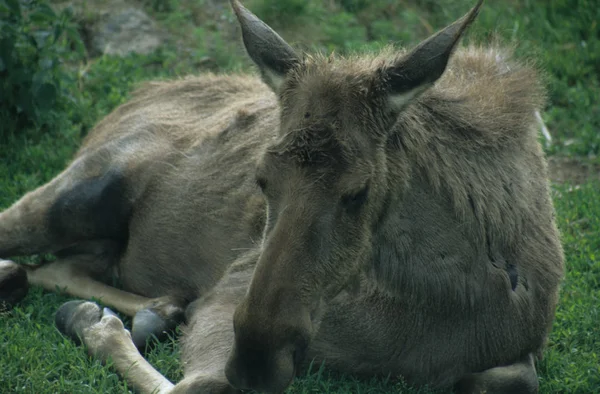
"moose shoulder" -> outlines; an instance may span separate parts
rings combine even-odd
[[[28,283],[54,290],[57,285],[78,298],[94,298],[134,318],[130,336],[114,313],[91,302],[69,301],[57,311],[57,327],[104,361],[110,357],[116,369],[140,392],[237,392],[246,389],[277,393],[286,389],[305,362],[316,360],[341,371],[366,375],[393,374],[417,385],[457,389],[463,393],[536,393],[538,385],[534,362],[541,354],[553,321],[563,269],[563,256],[548,187],[544,155],[537,141],[536,114],[544,105],[544,90],[533,69],[518,63],[499,47],[458,47],[460,39],[479,11],[481,0],[468,14],[410,50],[389,48],[374,56],[329,56],[298,54],[275,32],[236,0],[232,0],[246,49],[260,71],[262,79],[247,75],[203,75],[170,82],[149,83],[95,127],[68,168],[46,185],[29,193],[0,215],[0,256],[55,252],[58,261],[33,267],[0,261],[0,296],[11,305],[25,294]],[[182,353],[184,379],[175,385],[158,373],[139,353],[149,336],[163,333],[185,320]],[[120,289],[109,286],[117,277],[122,284]]]

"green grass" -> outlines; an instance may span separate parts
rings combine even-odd
[[[74,77],[71,88],[79,98],[75,106],[46,129],[0,130],[0,208],[6,207],[28,191],[46,182],[63,169],[82,137],[99,119],[125,100],[135,84],[142,80],[196,72],[199,67],[217,70],[248,69],[249,64],[238,41],[230,42],[232,17],[227,7],[215,11],[216,18],[203,12],[210,1],[186,0],[145,0],[146,7],[173,36],[166,48],[148,56],[130,56],[124,59],[105,57],[68,65]],[[595,0],[565,0],[548,2],[542,0],[488,1],[470,35],[471,39],[484,41],[492,35],[501,37],[505,42],[518,44],[517,55],[533,60],[546,72],[549,89],[549,104],[544,116],[554,139],[547,153],[596,161],[600,148],[600,81],[600,8]],[[554,185],[553,192],[567,260],[567,273],[548,349],[539,365],[541,393],[600,393],[600,183],[588,183],[580,186]],[[371,50],[392,40],[407,44],[413,43],[464,13],[473,1],[421,1],[379,0],[296,1],[248,0],[246,4],[280,30],[285,38],[303,48],[338,51]],[[128,386],[112,370],[87,357],[85,351],[60,335],[53,325],[53,313],[68,297],[32,289],[22,304],[11,312],[0,316],[0,393],[95,393],[128,392]],[[415,394],[429,391],[412,389],[392,379],[358,380],[350,376],[340,376],[315,365],[306,376],[297,380],[289,392],[361,393],[390,392]],[[158,346],[148,357],[151,363],[172,380],[181,378],[176,340]]]

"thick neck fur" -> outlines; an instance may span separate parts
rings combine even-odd
[[[434,87],[405,109],[396,122],[387,144],[390,192],[387,216],[376,228],[373,273],[380,287],[394,295],[413,298],[421,302],[452,298],[444,289],[466,288],[447,282],[465,280],[467,271],[482,269],[481,273],[471,277],[485,280],[486,262],[498,265],[513,264],[520,251],[520,240],[539,227],[546,227],[553,232],[551,223],[539,223],[538,217],[548,217],[552,209],[547,190],[545,161],[536,136],[535,111],[539,111],[544,102],[544,91],[533,69],[507,61],[507,54],[495,49],[470,48],[458,50],[445,73]],[[458,295],[466,304],[478,296],[475,289],[472,294]]]

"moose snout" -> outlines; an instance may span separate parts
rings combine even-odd
[[[252,389],[260,392],[273,393],[281,393],[292,383],[297,371],[304,359],[310,340],[310,326],[306,324],[302,308],[286,309],[289,313],[276,313],[272,310],[259,308],[250,308],[249,303],[243,302],[238,308],[234,316],[234,326],[235,336],[233,346],[225,368],[225,374],[230,384],[237,389]]]
[[[271,352],[265,348],[259,349],[250,349],[242,345],[235,344],[225,369],[225,374],[231,386],[239,390],[250,389],[266,393],[282,393],[292,382],[294,378],[299,364],[298,355],[305,352],[304,346],[291,347],[287,346],[283,349]]]

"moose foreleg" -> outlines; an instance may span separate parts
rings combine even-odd
[[[148,338],[154,335],[160,339],[164,333],[173,329],[184,320],[184,312],[185,302],[168,296],[152,299],[118,289],[98,281],[78,269],[81,265],[79,260],[77,265],[69,258],[37,267],[25,267],[30,284],[41,286],[48,290],[60,289],[76,297],[86,299],[95,299],[133,318],[132,334],[134,343],[138,348],[143,349]]]
[[[139,393],[166,394],[196,393],[229,394],[238,392],[228,384],[223,371],[230,344],[222,341],[222,339],[232,340],[229,336],[231,314],[227,312],[227,322],[217,317],[216,325],[206,328],[214,334],[203,338],[193,335],[182,345],[190,352],[196,350],[205,351],[195,355],[194,361],[185,363],[185,378],[175,386],[143,358],[133,342],[130,333],[124,327],[120,319],[107,309],[102,310],[95,302],[71,301],[62,305],[56,316],[56,323],[59,330],[77,342],[85,345],[90,355],[105,363],[109,361],[118,374]],[[226,339],[218,333],[225,333]]]
[[[235,308],[246,293],[260,249],[256,248],[247,253],[232,264],[221,280],[213,290],[188,306],[186,312],[188,323],[182,341],[182,355],[185,378],[175,386],[150,365],[137,350],[128,331],[124,329],[122,322],[108,310],[102,311],[99,306],[91,302],[73,301],[64,304],[56,314],[56,322],[59,330],[76,341],[80,341],[88,347],[89,353],[103,361],[111,360],[118,373],[141,393],[197,393],[230,394],[240,392],[228,384],[224,369],[234,338],[232,319]]]
[[[132,340],[130,333],[124,327],[120,319],[107,309],[102,310],[97,304],[91,302],[71,301],[62,305],[56,316],[56,322],[60,331],[69,336],[77,342],[82,341],[92,356],[99,359],[103,362],[111,361],[113,366],[120,375],[140,393],[167,393],[171,391],[174,385],[148,363],[139,352]]]
[[[233,316],[236,307],[245,295],[253,273],[254,267],[261,249],[256,247],[235,261],[212,291],[190,304],[186,312],[188,319],[188,324],[184,329],[184,334],[181,347],[185,378],[173,389],[173,394],[186,393],[232,394],[241,392],[229,384],[225,374],[225,366],[234,341]]]

